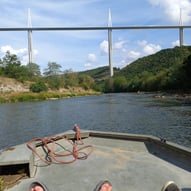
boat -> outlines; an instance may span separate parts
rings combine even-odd
[[[45,185],[49,191],[53,190],[72,191],[76,190],[81,191],[93,191],[95,187],[100,180],[109,180],[112,184],[113,190],[122,191],[127,190],[136,191],[140,190],[145,191],[161,190],[164,183],[171,180],[177,183],[182,190],[187,191],[191,191],[191,149],[177,144],[161,138],[148,135],[131,134],[114,132],[106,132],[89,130],[80,130],[76,124],[76,128],[57,135],[29,140],[29,142],[1,150],[0,155],[0,177],[18,177],[12,182],[7,183],[5,190],[12,191],[28,191],[32,182],[39,182]]]

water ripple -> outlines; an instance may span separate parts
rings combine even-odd
[[[191,107],[190,102],[183,99],[178,99],[174,96],[166,98],[156,98],[156,94],[122,94],[107,94],[98,96],[80,97],[50,101],[28,103],[8,104],[4,104],[0,105],[0,121],[1,125],[0,128],[1,132],[0,137],[0,149],[6,147],[25,142],[35,137],[41,137],[56,134],[73,128],[73,125],[76,123],[83,129],[106,131],[112,131],[129,133],[144,134],[152,135],[166,138],[167,140],[191,147]]]

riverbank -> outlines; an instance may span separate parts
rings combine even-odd
[[[53,91],[47,92],[34,93],[30,92],[19,92],[1,93],[0,98],[0,103],[9,103],[26,102],[38,101],[49,100],[53,100],[72,97],[79,96],[80,96],[98,95],[102,93],[91,90],[86,90],[80,89],[79,91],[79,88],[76,90],[70,90],[62,92],[58,91],[51,92]]]
[[[11,78],[4,77],[0,77],[0,103],[13,103],[20,102],[33,101],[52,100],[65,98],[79,96],[81,96],[96,95],[101,93],[90,89],[86,90],[81,87],[73,87],[63,88],[54,91],[50,90],[46,92],[35,93],[31,92],[29,87],[30,87],[31,82],[25,82],[23,83]]]
[[[36,101],[51,100],[66,98],[78,96],[81,96],[98,95],[102,93],[94,90],[86,90],[81,87],[75,87],[61,88],[60,90],[56,90],[54,91],[50,90],[46,92],[36,93],[34,93],[29,90],[30,82],[27,82],[23,83],[11,78],[1,77],[0,78],[0,103],[8,103],[25,102]],[[135,92],[133,93],[144,94],[157,94],[153,97],[163,99],[171,97],[178,99],[183,99],[188,100],[189,104],[191,101],[191,90],[189,91],[184,91],[186,92],[181,91],[153,92]]]
[[[1,92],[0,97],[0,103],[8,103],[27,102],[39,101],[48,100],[55,100],[59,99],[75,97],[79,96],[83,96],[98,95],[102,94],[101,92],[97,92],[93,90],[85,90],[81,88],[71,88],[69,89],[65,89],[57,91],[52,91],[36,93],[30,92]],[[174,93],[160,92],[155,92],[154,98],[161,99],[173,98],[179,100],[177,99],[185,100],[185,102],[190,103],[191,103],[191,93],[178,93],[172,92]],[[152,93],[153,95],[153,92],[145,92],[139,93],[138,91],[138,94],[148,94]]]

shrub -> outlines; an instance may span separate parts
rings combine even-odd
[[[48,89],[46,85],[44,84],[46,83],[40,82],[36,82],[38,83],[31,84],[30,89],[30,91],[37,93],[44,91],[47,91]]]

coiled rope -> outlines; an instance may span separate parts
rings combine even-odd
[[[83,145],[84,144],[82,139],[81,137],[80,130],[77,124],[75,124],[74,127],[75,133],[75,140],[69,140],[65,135],[59,136],[51,136],[43,138],[36,138],[32,139],[27,143],[27,147],[32,150],[32,152],[36,155],[44,162],[49,165],[51,165],[53,162],[54,161],[57,163],[65,164],[69,164],[74,162],[78,159],[86,159],[93,151],[93,146],[91,145],[86,145],[79,148],[79,145]],[[67,153],[63,155],[59,149],[59,152],[56,152],[55,148],[57,143],[56,144],[56,140],[60,140],[61,139],[66,140],[72,147],[72,149],[71,150],[67,149],[60,145],[60,147],[64,148],[61,150],[63,151],[67,151]],[[46,156],[44,157],[37,151],[36,146],[38,144],[42,145],[43,151],[45,152]],[[72,159],[71,159],[67,161],[63,160],[64,157],[69,157],[72,156]],[[62,157],[62,160],[58,159]],[[86,153],[85,151],[86,149]]]

